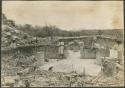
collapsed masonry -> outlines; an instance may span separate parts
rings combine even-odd
[[[120,45],[114,45],[114,46],[110,51],[110,55],[109,57],[105,57],[101,58],[101,62],[102,68],[101,73],[100,71],[99,75],[96,76],[95,79],[92,80],[93,82],[98,84],[99,83],[105,84],[108,85],[119,86],[123,86],[124,84],[124,59],[123,48],[122,44],[118,44]]]

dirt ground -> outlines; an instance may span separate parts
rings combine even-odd
[[[96,75],[100,72],[101,68],[102,67],[96,64],[95,63],[95,59],[80,59],[80,51],[76,52],[69,50],[68,52],[69,54],[67,58],[68,59],[64,59],[59,61],[53,61],[49,63],[48,63],[45,65],[40,67],[41,69],[46,70],[50,67],[53,66],[53,71],[56,72],[64,72],[68,73],[74,71],[76,71],[78,73],[82,73],[85,68],[86,74],[91,75]]]

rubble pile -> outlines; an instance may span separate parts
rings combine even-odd
[[[9,68],[15,68],[14,69],[12,72],[12,69],[11,69],[8,71],[8,68],[7,71],[10,72],[11,72],[13,73],[9,73],[5,72],[6,74],[6,75],[4,74],[1,79],[2,81],[2,86],[7,87],[7,86],[12,87],[26,87],[24,86],[28,85],[32,87],[49,87],[47,86],[54,87],[75,87],[79,86],[77,87],[88,86],[86,85],[90,86],[90,84],[86,83],[85,82],[91,79],[91,76],[90,76],[86,74],[86,76],[83,72],[83,74],[79,74],[76,72],[64,73],[66,72],[53,72],[53,70],[42,70],[38,68],[42,65],[41,64],[40,61],[36,59],[36,60],[33,59],[37,57],[32,56],[28,57],[25,58],[25,56],[20,55],[19,57],[22,59],[17,58],[17,60],[14,60],[13,63],[9,63],[14,65],[12,66],[13,65],[9,65]],[[2,71],[5,71],[6,66],[5,68],[4,67]],[[12,61],[12,59],[13,58],[10,58],[11,60],[8,61]],[[27,58],[29,59],[27,60],[26,58]],[[22,64],[19,63],[22,62]],[[26,85],[25,82],[25,81],[26,81]],[[29,81],[27,81],[25,80],[27,80]],[[8,63],[7,64],[8,66]]]
[[[22,74],[17,80],[22,81],[22,85],[23,85],[22,87],[25,87],[25,80],[29,80],[28,81],[30,85],[28,86],[37,87],[49,87],[47,86],[52,87],[81,87],[86,86],[88,85],[86,81],[91,78],[88,77],[90,76],[86,76],[86,77],[82,75],[78,74],[75,72],[70,73],[56,72],[48,71],[44,70],[40,71],[41,70],[37,70],[33,72],[31,73],[33,74],[23,73]],[[15,87],[20,87],[22,86],[18,86],[21,84],[19,84],[20,82],[17,83],[16,81]],[[90,84],[89,85],[90,87]]]
[[[95,85],[108,86],[124,86],[124,70],[123,66],[124,68],[123,64],[119,64],[115,58],[115,60],[113,59],[105,59],[103,62],[103,66],[102,71],[90,82],[97,84]]]
[[[14,48],[18,46],[22,46],[27,44],[32,42],[29,40],[34,40],[34,37],[31,36],[26,33],[22,32],[23,31],[18,30],[18,26],[13,22],[15,21],[10,20],[12,21],[8,20],[3,14],[2,19],[2,40],[1,38],[2,42],[2,46],[1,44],[2,48],[2,50],[3,50],[11,48]],[[28,40],[30,41],[27,41]]]

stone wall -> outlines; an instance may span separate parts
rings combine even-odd
[[[44,53],[45,57],[45,58],[50,59],[58,59],[59,57],[58,51],[58,47],[56,46],[47,46],[45,49]]]
[[[85,49],[81,50],[81,59],[96,59],[96,50],[95,49],[87,48],[83,48]]]

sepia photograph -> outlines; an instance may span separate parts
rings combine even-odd
[[[124,87],[124,19],[124,6],[123,1],[61,1],[37,1],[2,1],[1,26],[1,87],[63,87]]]

